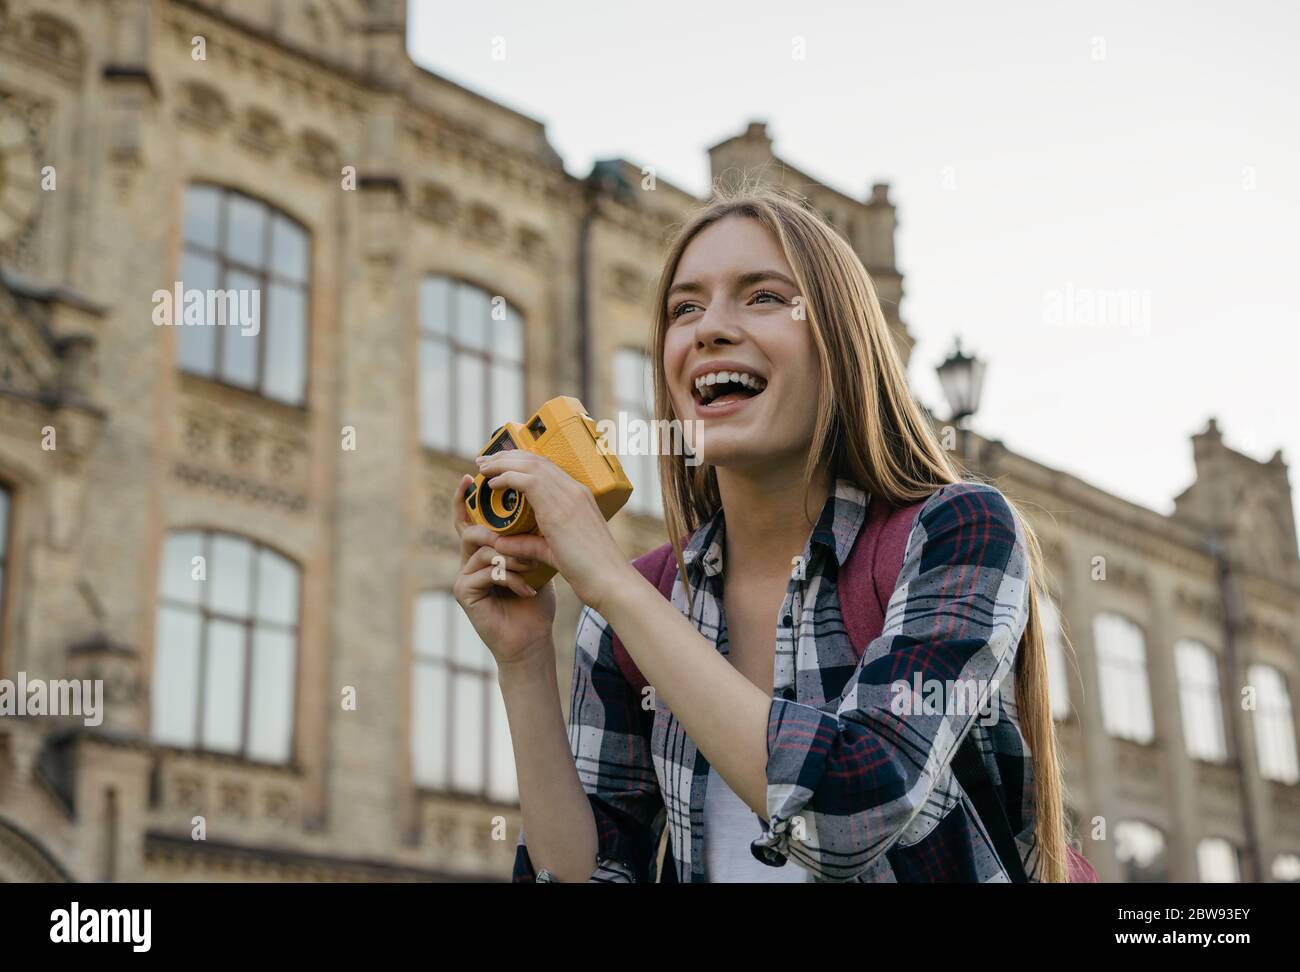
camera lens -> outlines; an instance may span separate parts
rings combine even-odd
[[[522,507],[521,497],[515,489],[509,489],[496,495],[485,479],[478,492],[478,508],[490,528],[500,530],[507,528],[518,516]]]

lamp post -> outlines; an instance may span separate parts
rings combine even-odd
[[[954,348],[946,360],[936,367],[944,393],[952,413],[950,420],[961,430],[961,451],[968,464],[973,465],[969,452],[969,418],[978,410],[986,367],[986,363],[978,357],[964,353],[961,349],[961,342],[959,336],[954,343]]]

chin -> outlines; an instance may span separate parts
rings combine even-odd
[[[745,469],[770,467],[777,462],[784,461],[787,457],[771,450],[771,443],[766,441],[751,441],[749,436],[738,442],[738,437],[716,435],[710,439],[706,433],[705,446],[702,456],[703,464],[720,468]]]

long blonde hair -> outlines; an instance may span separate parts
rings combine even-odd
[[[855,252],[811,207],[777,189],[748,184],[728,191],[719,186],[710,201],[685,221],[670,244],[657,290],[653,336],[655,413],[662,422],[676,418],[667,387],[663,361],[667,317],[666,296],[685,248],[703,229],[727,217],[751,218],[767,229],[778,242],[794,272],[821,365],[817,419],[803,479],[807,490],[817,469],[828,465],[833,478],[844,477],[893,506],[924,500],[944,485],[975,478],[948,455],[909,389],[905,372],[870,278]],[[1036,534],[1019,508],[1007,498],[1023,529],[1029,560],[1029,617],[1016,654],[1015,692],[1021,731],[1032,756],[1033,800],[1040,880],[1055,882],[1068,880],[1063,788],[1048,690],[1045,644],[1038,603],[1047,593],[1045,567]],[[707,464],[688,465],[682,457],[660,456],[659,467],[667,530],[690,604],[692,597],[683,558],[683,541],[721,506],[715,469]]]

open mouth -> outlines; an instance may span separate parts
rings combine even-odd
[[[696,400],[706,407],[717,407],[757,396],[767,387],[766,379],[749,373],[732,371],[719,371],[702,375],[694,381],[693,394]]]

